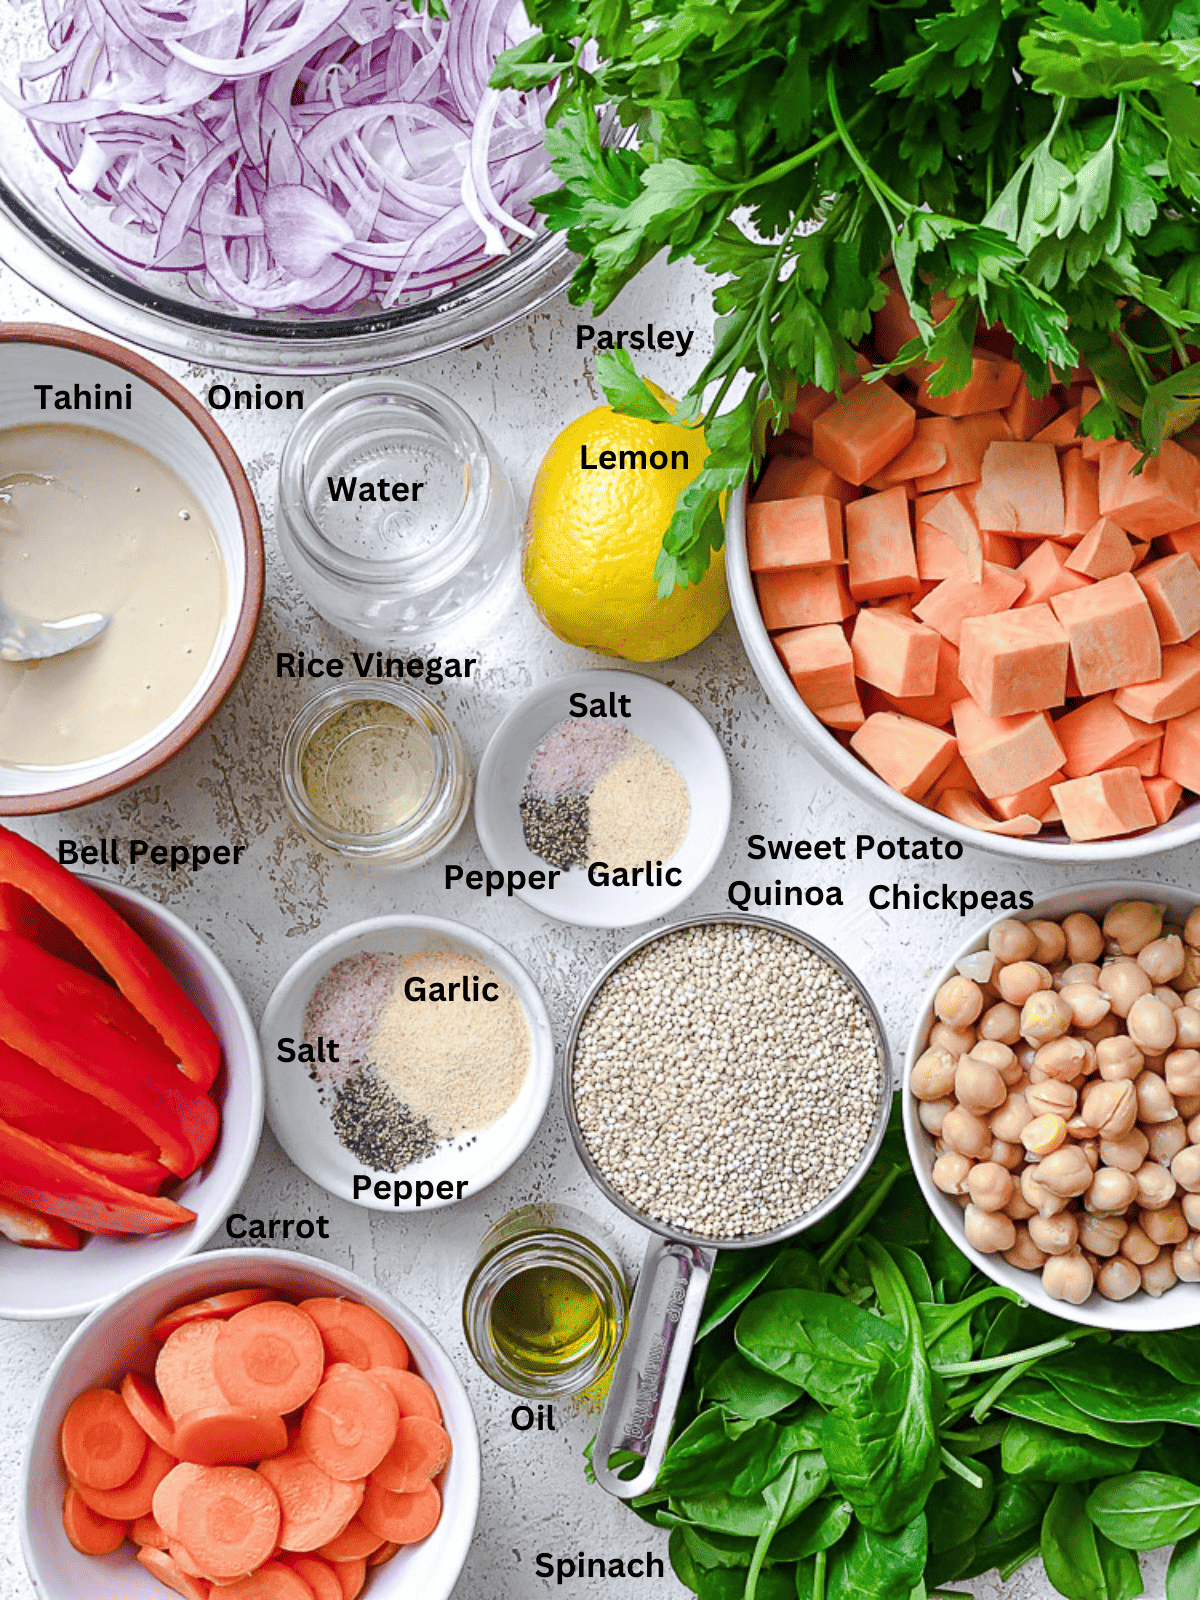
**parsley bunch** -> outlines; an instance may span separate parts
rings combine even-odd
[[[1083,424],[1091,435],[1128,437],[1149,453],[1200,416],[1200,368],[1188,351],[1200,322],[1200,9],[1195,0],[526,0],[536,33],[500,58],[493,83],[522,89],[559,81],[546,143],[561,187],[534,202],[580,257],[570,297],[599,311],[659,252],[691,257],[715,277],[716,350],[671,421],[705,427],[710,450],[703,471],[682,493],[658,562],[660,594],[699,581],[723,541],[722,498],[762,456],[767,426],[785,427],[800,383],[834,389],[886,295],[879,274],[891,256],[920,333],[891,364],[939,363],[932,392],[946,394],[967,382],[978,316],[1007,328],[1034,395],[1086,361],[1103,396]],[[596,374],[617,410],[659,422],[668,416],[623,350],[597,356]],[[602,142],[598,115],[611,107],[637,144]],[[954,299],[954,311],[935,325],[929,303],[938,290]]]

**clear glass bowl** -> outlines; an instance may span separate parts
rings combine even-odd
[[[59,170],[39,147],[23,114],[0,98],[0,261],[59,305],[116,336],[166,355],[240,371],[288,374],[312,372],[349,373],[417,360],[466,346],[533,312],[568,283],[576,262],[562,233],[542,233],[481,270],[457,287],[416,304],[326,316],[298,313],[241,315],[214,306],[191,291],[182,275],[118,267],[77,224],[54,194]],[[20,98],[19,64],[50,55],[40,3],[0,5],[0,82],[11,96]],[[610,118],[601,134],[610,138]]]

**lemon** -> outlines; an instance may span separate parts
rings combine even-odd
[[[533,485],[524,539],[524,580],[530,597],[546,625],[564,641],[632,661],[664,661],[694,648],[716,628],[729,609],[723,550],[714,552],[709,569],[699,584],[676,589],[665,599],[658,598],[654,567],[680,491],[700,472],[707,450],[702,431],[627,417],[604,405],[571,422],[550,446]],[[605,449],[636,464],[609,470],[597,464]],[[656,390],[663,403],[673,410],[676,402]],[[652,459],[667,461],[665,468],[651,466]]]

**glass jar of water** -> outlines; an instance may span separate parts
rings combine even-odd
[[[511,486],[488,441],[461,407],[429,386],[406,378],[373,377],[350,381],[326,393],[300,421],[285,445],[279,471],[276,526],[280,546],[303,592],[320,615],[352,637],[378,643],[427,638],[467,619],[516,577],[519,519]]]

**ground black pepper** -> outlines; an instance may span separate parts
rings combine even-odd
[[[586,795],[569,793],[552,796],[540,795],[527,790],[520,800],[520,812],[525,842],[530,851],[554,867],[567,870],[587,860],[589,833],[589,801]]]
[[[332,1123],[342,1145],[366,1166],[381,1172],[397,1172],[430,1156],[440,1143],[427,1121],[412,1111],[380,1077],[370,1064],[332,1088]]]

